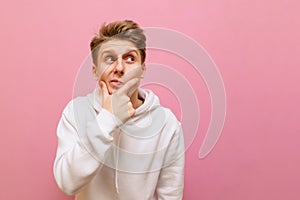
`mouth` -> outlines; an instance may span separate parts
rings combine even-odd
[[[118,88],[122,86],[123,84],[124,83],[117,79],[112,79],[110,82],[110,83],[113,87],[117,87]]]

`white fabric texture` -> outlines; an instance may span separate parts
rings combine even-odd
[[[145,99],[144,103],[136,109],[136,113],[124,124],[112,114],[101,107],[101,93],[100,88],[96,88],[93,92],[83,97],[78,97],[68,103],[62,114],[57,130],[58,143],[57,152],[54,164],[54,173],[55,179],[60,189],[65,193],[69,195],[75,195],[75,200],[178,200],[182,199],[184,183],[184,144],[181,124],[170,110],[161,106],[158,97],[150,90],[138,88],[139,96]]]

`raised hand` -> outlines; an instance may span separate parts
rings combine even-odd
[[[113,114],[124,123],[131,117],[135,114],[135,110],[130,99],[131,96],[134,92],[138,88],[140,80],[139,78],[135,78],[130,80],[126,83],[119,89],[114,92],[113,94],[109,94],[106,84],[102,81],[101,80],[100,85],[102,93],[102,108],[106,109],[107,110]]]

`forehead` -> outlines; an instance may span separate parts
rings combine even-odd
[[[107,52],[119,54],[123,54],[134,50],[138,52],[138,50],[132,42],[125,40],[116,39],[112,39],[112,40],[107,41],[102,44],[99,50],[98,55],[102,55]]]

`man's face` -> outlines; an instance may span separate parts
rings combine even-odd
[[[145,64],[141,64],[141,56],[139,51],[132,42],[125,40],[117,39],[113,39],[103,43],[100,48],[98,52],[97,62],[97,66],[93,66],[93,72],[98,81],[104,81],[107,86],[109,93],[112,94],[130,80],[134,78],[139,78],[143,76],[145,72]]]

